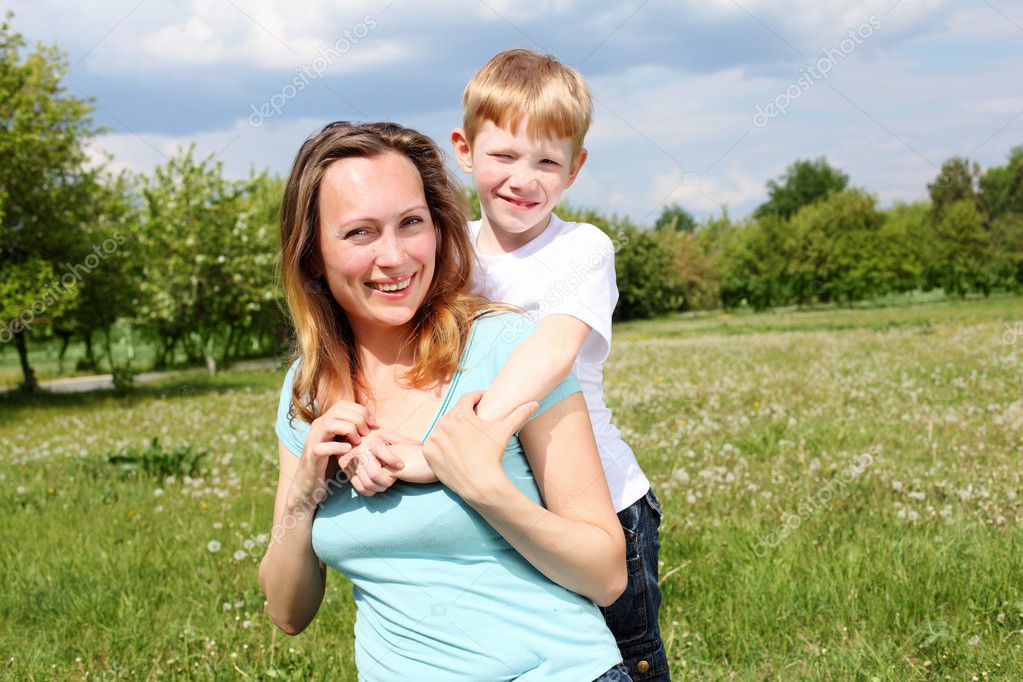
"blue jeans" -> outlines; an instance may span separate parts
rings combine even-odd
[[[625,535],[628,582],[626,590],[611,606],[601,609],[609,628],[615,637],[623,658],[623,663],[633,681],[670,681],[668,663],[658,624],[658,615],[661,599],[658,583],[658,551],[660,546],[658,529],[662,515],[661,504],[651,489],[632,505],[618,513]]]
[[[604,673],[599,677],[592,682],[633,682],[632,678],[629,676],[628,672],[623,664],[620,663],[615,666]]]

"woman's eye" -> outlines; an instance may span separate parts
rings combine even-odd
[[[417,225],[423,223],[423,219],[418,216],[410,216],[405,219],[402,224],[408,226]]]
[[[367,230],[360,228],[355,228],[357,229],[350,230],[344,234],[344,238],[347,239],[359,237],[368,234]]]

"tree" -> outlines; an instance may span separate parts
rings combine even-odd
[[[926,268],[930,228],[928,217],[930,207],[925,201],[909,204],[897,203],[885,213],[884,222],[872,253],[877,262],[880,275],[880,293],[904,293],[920,288]]]
[[[225,310],[232,306],[236,291],[227,269],[229,246],[239,218],[242,187],[223,178],[222,165],[209,157],[196,161],[192,147],[180,152],[153,171],[153,176],[144,178],[142,184],[143,209],[139,237],[142,267],[137,318],[144,328],[161,343],[161,357],[169,357],[180,342],[192,362],[205,360],[212,371],[216,368],[216,344],[228,342],[222,335]]]
[[[701,241],[689,232],[654,232],[655,236],[671,257],[671,277],[679,283],[682,293],[681,310],[705,309],[716,307],[719,296],[717,274],[711,257],[707,254]]]
[[[1003,286],[1016,291],[1023,290],[1023,213],[1015,212],[1006,212],[995,219],[992,223],[990,229],[991,248],[993,255],[992,273],[999,286]]]
[[[991,290],[993,284],[990,269],[991,258],[989,237],[985,228],[985,219],[972,198],[966,198],[945,206],[940,218],[934,225],[935,237],[933,244],[933,257],[939,277],[939,284],[947,294],[964,296],[971,291],[981,291],[986,294]]]
[[[78,263],[87,249],[78,230],[91,207],[96,169],[88,168],[84,144],[99,131],[90,119],[91,103],[68,95],[62,84],[68,70],[67,60],[56,48],[39,45],[25,54],[26,42],[10,25],[10,12],[0,24],[0,134],[0,194],[3,210],[0,219],[0,269],[3,273],[5,292],[19,292],[3,299],[1,324],[8,332],[1,341],[15,341],[23,372],[23,386],[30,391],[36,388],[36,379],[28,359],[27,336],[34,325],[47,324],[55,315],[74,306],[75,296],[63,270],[66,263]],[[33,325],[18,322],[28,317],[31,310]]]
[[[945,209],[956,202],[967,201],[977,203],[977,187],[980,173],[979,166],[964,157],[954,156],[944,162],[934,182],[928,185],[928,191],[931,198],[933,215],[936,220],[940,218]]]
[[[789,302],[794,297],[793,282],[788,272],[789,263],[793,260],[794,246],[788,221],[775,214],[769,214],[758,220],[751,220],[721,232],[712,252],[720,283],[720,294],[723,307],[734,307],[746,304],[758,311]]]
[[[991,167],[979,178],[979,201],[980,207],[992,222],[1009,212],[1023,214],[1023,145],[1014,147],[1011,151],[1006,165]]]
[[[697,226],[695,218],[678,204],[675,203],[669,206],[665,206],[655,223],[654,229],[658,232],[683,232],[691,234],[695,233]]]
[[[769,199],[754,211],[754,217],[760,218],[769,215],[777,215],[787,219],[804,206],[823,200],[831,193],[844,191],[848,184],[849,176],[828,164],[824,156],[814,160],[798,160],[787,168],[785,172],[776,180],[770,180],[767,184]]]
[[[796,242],[796,252],[787,269],[794,280],[797,297],[801,303],[813,300],[850,302],[881,293],[883,275],[877,247],[884,218],[883,214],[876,209],[874,197],[861,190],[856,189],[831,195],[824,201],[803,207],[791,220],[791,229]]]
[[[614,314],[615,320],[643,319],[658,316],[677,309],[681,306],[684,296],[683,282],[675,276],[671,254],[658,242],[653,233],[638,228],[627,221],[621,221],[611,238],[618,247],[615,262],[619,301]]]
[[[61,364],[71,337],[79,335],[86,344],[86,356],[81,365],[95,370],[99,368],[93,349],[94,334],[101,333],[111,371],[115,370],[111,347],[110,330],[120,318],[132,318],[139,295],[139,281],[141,270],[138,236],[137,180],[126,172],[118,176],[102,176],[89,189],[92,196],[87,217],[79,226],[82,243],[92,248],[72,268],[80,280],[77,286],[80,296],[77,305],[54,321],[54,333],[64,340],[59,356]]]

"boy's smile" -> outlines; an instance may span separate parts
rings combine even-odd
[[[549,222],[549,217],[565,190],[572,185],[586,157],[584,148],[573,158],[573,144],[570,138],[531,138],[526,132],[529,120],[522,120],[514,133],[488,120],[482,124],[471,149],[461,129],[453,131],[452,140],[459,165],[474,176],[474,183],[479,197],[485,230],[481,231],[481,242],[491,236],[505,252],[521,247],[540,234]]]

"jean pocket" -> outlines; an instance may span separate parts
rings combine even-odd
[[[663,509],[660,501],[655,494],[652,488],[647,491],[646,497],[647,503],[656,514],[659,519],[663,518]]]
[[[650,624],[648,598],[642,559],[640,555],[626,560],[628,583],[625,591],[610,607],[601,607],[602,613],[620,648],[643,642],[649,636]]]

